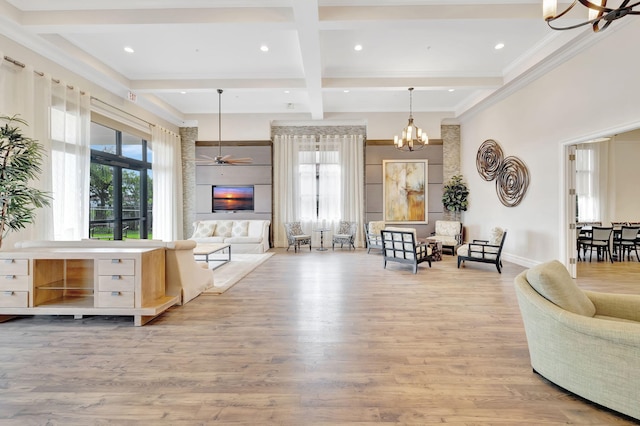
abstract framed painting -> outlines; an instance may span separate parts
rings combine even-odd
[[[383,160],[383,220],[388,223],[424,224],[428,222],[428,210],[427,206],[428,194],[428,160]]]

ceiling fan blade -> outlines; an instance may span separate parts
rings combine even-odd
[[[227,163],[232,164],[248,164],[253,162],[252,158],[230,158],[226,160]]]

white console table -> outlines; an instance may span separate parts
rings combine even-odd
[[[0,252],[0,315],[73,315],[77,318],[87,315],[134,316],[134,325],[142,326],[178,302],[178,296],[166,296],[165,291],[165,254],[163,248],[119,248],[115,249],[93,248],[43,248]]]

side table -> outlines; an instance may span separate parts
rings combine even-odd
[[[441,261],[442,259],[442,247],[440,242],[428,242],[428,246],[430,247],[432,252],[431,255],[432,261]]]
[[[328,228],[320,228],[318,229],[314,229],[314,232],[319,232],[320,234],[320,247],[315,250],[321,251],[325,251],[328,249],[324,247],[324,233],[330,231],[330,229]]]

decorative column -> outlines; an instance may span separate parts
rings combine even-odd
[[[196,154],[196,141],[198,137],[198,127],[182,127],[178,130],[181,137],[182,170],[183,190],[183,235],[185,239],[192,235],[192,224],[196,218],[195,214],[196,196],[195,162]]]
[[[443,181],[445,185],[454,175],[460,174],[460,124],[441,124],[441,137],[443,141]],[[444,220],[455,220],[455,213],[444,210]]]

